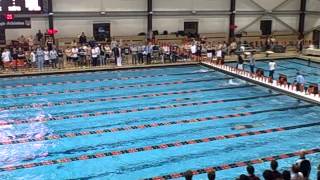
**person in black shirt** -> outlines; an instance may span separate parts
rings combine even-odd
[[[271,167],[272,173],[272,177],[275,179],[282,178],[282,174],[277,170],[278,166],[278,162],[276,160],[272,160],[270,165]]]
[[[14,63],[15,67],[16,72],[18,69],[18,60],[17,62],[18,58],[18,53],[16,49],[17,48],[13,48],[11,54],[12,60],[14,60],[15,64]]]
[[[298,161],[297,162],[298,167],[299,165],[299,170],[303,175],[306,179],[308,179],[310,175],[311,169],[311,163],[307,158],[306,160],[305,154],[306,156],[305,152],[302,152],[300,155],[300,157]]]
[[[248,173],[248,179],[251,180],[260,180],[260,178],[255,175],[254,172],[255,170],[253,166],[249,165],[249,167],[248,165],[246,169]]]
[[[192,180],[193,176],[193,173],[190,169],[188,172],[187,170],[184,174],[185,180]]]
[[[79,36],[79,41],[80,45],[86,44],[87,42],[87,38],[84,32],[83,31],[80,37]]]
[[[60,49],[57,51],[58,55],[58,67],[59,69],[63,69],[64,68],[64,64],[63,51],[64,50]]]
[[[41,43],[44,35],[43,34],[40,29],[36,35],[37,40],[40,44]]]
[[[202,59],[201,55],[202,57],[202,47],[200,43],[198,42],[196,47],[196,51],[197,61],[201,61]]]

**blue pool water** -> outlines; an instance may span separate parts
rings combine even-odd
[[[271,156],[318,148],[320,143],[319,107],[315,105],[263,88],[201,66],[179,66],[175,67],[91,73],[1,79],[0,88],[0,155],[0,179],[10,180],[15,179],[103,179],[141,179],[198,169],[251,160]],[[298,127],[282,131],[239,137],[228,138],[205,142],[197,141],[193,144],[181,144],[177,146],[145,150],[147,146],[161,147],[165,144],[229,135],[247,132],[290,127]],[[233,179],[240,174],[245,172],[245,166],[217,172],[218,179],[226,180]],[[316,167],[320,162],[320,154],[315,153],[307,156],[313,161],[312,178],[315,177]],[[287,169],[296,161],[298,157],[279,160],[281,170]],[[269,167],[269,162],[256,165],[257,174],[261,175],[263,170]],[[299,64],[291,64],[281,60],[281,65],[298,68]],[[194,177],[196,179],[205,179],[205,174]],[[106,157],[97,156],[102,153],[107,154],[113,152]],[[143,149],[139,152],[131,151],[138,148]],[[247,114],[238,118],[236,114]],[[126,154],[115,154],[121,150]],[[203,119],[195,123],[194,119]],[[7,167],[16,167],[9,171]],[[245,125],[245,129],[237,128]],[[208,117],[219,116],[215,119]]]
[[[288,78],[289,82],[293,82],[295,80],[297,72],[298,72],[304,76],[307,82],[307,84],[316,83],[320,84],[320,74],[319,69],[320,71],[320,65],[319,63],[311,62],[309,63],[308,61],[300,59],[285,59],[281,60],[277,60],[276,62],[277,64],[277,68],[275,72],[275,76],[273,77],[278,78],[280,74],[284,74],[288,76]],[[256,62],[256,66],[257,68],[261,68],[265,70],[265,74],[267,77],[269,73],[268,71],[269,67],[268,66],[269,61],[267,60],[263,60],[265,61],[258,61]],[[245,69],[249,71],[250,67],[247,65],[245,65]],[[235,67],[237,63],[231,63],[229,64]]]

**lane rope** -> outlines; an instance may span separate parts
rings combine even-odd
[[[106,111],[96,112],[96,111],[80,114],[56,116],[48,117],[33,118],[25,120],[13,119],[12,119],[8,121],[0,121],[0,126],[15,125],[27,124],[43,122],[56,121],[68,120],[78,118],[85,118],[103,116],[107,115],[120,114],[139,112],[156,110],[160,110],[177,108],[195,106],[207,105],[214,104],[230,102],[241,101],[256,99],[261,98],[267,98],[271,97],[284,96],[281,94],[268,94],[270,95],[265,95],[246,97],[229,99],[219,100],[214,100],[198,102],[194,102],[178,104],[174,104],[158,106],[146,107],[140,108],[126,109],[120,110]]]
[[[300,156],[300,155],[302,151],[298,151],[296,152],[295,152],[283,154],[273,156],[258,158],[260,159],[254,159],[246,161],[242,161],[228,164],[225,164],[217,166],[194,170],[192,171],[193,175],[197,175],[204,174],[210,172],[214,170],[216,171],[220,171],[237,168],[241,167],[245,167],[249,165],[261,164],[275,160],[282,160],[295,157]],[[175,179],[184,177],[185,172],[181,172],[179,173],[174,173],[155,177],[142,179],[145,180],[160,180]],[[303,151],[306,155],[310,155],[320,153],[320,148],[315,148],[313,149],[305,150]]]
[[[305,108],[313,107],[316,105],[304,105],[302,106],[297,106],[273,109],[257,111],[246,112],[233,114],[217,116],[213,116],[186,120],[183,120],[164,122],[147,124],[130,126],[116,128],[108,129],[101,129],[92,131],[72,132],[61,134],[55,134],[41,137],[24,139],[23,138],[19,139],[12,139],[4,141],[0,141],[0,145],[19,144],[27,143],[32,142],[42,141],[57,140],[65,138],[71,138],[92,135],[98,135],[108,133],[112,133],[124,131],[129,131],[141,129],[146,129],[158,127],[167,126],[186,124],[196,123],[210,121],[215,121],[240,117],[244,117],[259,114],[273,112],[278,111],[282,111],[298,109]]]
[[[22,110],[38,108],[43,108],[61,106],[68,105],[85,104],[103,102],[108,102],[122,100],[138,99],[143,98],[159,97],[163,96],[178,95],[195,93],[206,92],[224,90],[245,88],[249,87],[253,87],[255,85],[244,85],[242,86],[225,87],[206,89],[197,89],[181,91],[164,92],[152,94],[145,94],[139,95],[123,96],[106,98],[88,99],[73,100],[56,102],[41,103],[35,104],[29,104],[31,103],[26,104],[22,104],[11,106],[0,107],[0,111],[9,110]]]
[[[137,148],[130,148],[130,149],[114,151],[97,153],[98,154],[83,155],[75,157],[58,159],[54,160],[49,160],[38,162],[10,166],[2,167],[0,168],[0,172],[7,171],[12,171],[20,169],[25,169],[43,166],[68,163],[78,161],[93,159],[97,159],[101,158],[118,156],[126,154],[131,154],[140,152],[144,152],[156,150],[161,150],[168,149],[174,147],[178,147],[197,144],[206,143],[210,142],[236,138],[243,137],[274,133],[277,132],[281,132],[298,129],[316,126],[320,126],[320,122],[315,123],[306,124],[291,126],[269,129],[256,131],[252,131],[234,134],[224,135],[217,136],[200,139],[189,140],[163,144],[150,146],[146,146]]]

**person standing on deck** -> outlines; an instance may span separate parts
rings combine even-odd
[[[255,61],[254,53],[252,52],[249,57],[250,70],[252,74],[253,72],[254,74],[255,66],[256,62]]]
[[[273,79],[274,79],[274,73],[277,66],[276,62],[273,60],[272,59],[269,63],[269,77]]]

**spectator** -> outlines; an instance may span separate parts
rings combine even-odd
[[[263,172],[263,176],[265,180],[275,180],[273,177],[273,172],[270,170],[266,170]]]
[[[49,51],[51,51],[53,47],[54,43],[54,40],[52,36],[48,36],[46,40],[46,46],[47,46]]]
[[[140,43],[138,46],[138,62],[139,64],[143,64],[144,63],[143,54],[144,50],[144,46]]]
[[[248,165],[246,169],[248,173],[248,179],[251,180],[259,180],[261,179],[254,174],[255,170],[253,166],[249,165],[249,167]]]
[[[254,73],[256,61],[255,60],[254,53],[252,53],[254,52],[250,53],[249,59],[250,67],[250,72],[253,73]]]
[[[304,180],[304,178],[303,174],[299,171],[299,166],[295,164],[295,165],[292,166],[292,169],[291,180]]]
[[[276,62],[273,61],[275,60],[271,60],[269,63],[269,77],[273,79],[274,79],[274,73],[277,66]]]
[[[3,53],[2,51],[2,55],[1,58],[2,56],[3,70],[5,66],[5,64],[6,64],[10,63],[11,59],[11,51],[10,53],[9,49],[4,49]]]
[[[184,174],[185,180],[192,180],[193,174],[193,173],[190,169],[188,172],[187,170]]]
[[[151,64],[151,60],[153,51],[153,47],[151,42],[149,42],[147,46],[146,45],[145,50],[147,58],[147,64]]]
[[[91,50],[92,65],[93,66],[98,66],[98,60],[100,53],[100,49],[96,44]]]
[[[60,49],[58,51],[58,67],[59,69],[63,69],[64,68],[64,64],[63,51],[64,50]]]
[[[55,48],[54,46],[53,48],[49,53],[50,59],[52,66],[52,68],[56,69],[57,68],[58,60],[58,53],[56,49]]]
[[[28,46],[29,46],[29,50],[32,50],[32,48],[34,45],[34,39],[32,35],[31,35],[27,38]]]
[[[21,44],[25,44],[26,40],[26,38],[22,35],[17,39],[20,45]]]
[[[80,45],[83,45],[87,43],[87,38],[84,32],[82,32],[79,38],[79,41]]]
[[[243,70],[243,65],[244,61],[241,55],[238,55],[238,58],[237,69]]]
[[[270,164],[271,169],[272,171],[271,170],[272,174],[272,177],[275,179],[281,178],[282,176],[282,174],[277,170],[278,166],[278,162],[276,160],[272,160]]]
[[[42,41],[44,36],[42,32],[41,31],[40,29],[36,35],[37,41],[41,44]]]
[[[284,172],[283,170],[282,176],[283,180],[291,180],[291,175],[290,171],[285,170]]]
[[[45,57],[43,49],[39,46],[36,51],[37,66],[39,71],[42,71],[43,70],[44,62],[44,55]]]
[[[35,68],[36,66],[37,58],[36,57],[36,53],[34,49],[32,47],[30,54],[29,60],[30,62],[30,66],[31,68]]]
[[[79,57],[78,59],[79,54],[77,53],[79,53],[79,49],[75,46],[73,46],[73,48],[71,50],[71,57],[75,66],[79,65],[78,64],[78,61]]]
[[[243,174],[241,174],[239,178],[236,180],[249,180],[249,177]]]
[[[299,171],[303,174],[304,178],[308,179],[310,175],[311,169],[311,163],[308,159],[307,160],[305,156],[306,154],[307,153],[303,152],[300,154],[300,158],[296,161],[298,162],[296,162],[299,168]]]
[[[117,66],[122,66],[122,51],[120,47],[119,46],[118,44],[117,47],[114,48],[113,51],[115,58],[115,62]]]
[[[45,47],[44,52],[44,64],[46,65],[50,65],[50,53],[47,47]]]
[[[68,45],[64,52],[65,53],[67,62],[70,62],[71,61],[72,51],[72,50]]]
[[[213,171],[209,171],[207,174],[208,180],[215,180],[216,176],[216,174],[215,170],[211,170]]]
[[[136,44],[133,44],[131,47],[130,52],[131,50],[132,56],[132,64],[137,64],[138,60],[138,48]]]
[[[297,91],[303,91],[304,87],[303,89],[305,82],[305,78],[302,76],[304,75],[302,75],[298,72],[297,71],[296,82],[297,83],[296,86]]]

